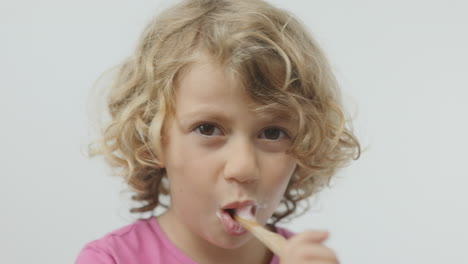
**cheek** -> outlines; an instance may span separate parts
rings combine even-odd
[[[270,160],[265,168],[264,174],[262,178],[263,183],[262,187],[265,200],[265,204],[269,210],[266,210],[272,213],[276,208],[279,204],[282,198],[290,180],[296,168],[296,161],[291,156],[284,155],[274,160]]]
[[[264,173],[262,176],[261,193],[263,209],[258,211],[258,221],[265,223],[269,219],[278,206],[282,199],[297,165],[296,160],[290,156],[282,154],[284,155],[275,155],[274,158],[270,157],[266,163],[264,161]]]
[[[187,195],[206,195],[207,189],[211,188],[216,180],[216,174],[218,170],[217,165],[220,163],[216,161],[217,157],[211,153],[207,153],[203,152],[203,149],[195,145],[193,141],[184,142],[184,140],[179,140],[178,144],[174,144],[168,153],[168,157],[166,167],[167,174],[170,182],[171,192],[175,194],[185,193]]]
[[[280,198],[282,197],[289,182],[295,169],[296,165],[295,163],[290,163],[288,164],[284,164],[284,166],[273,166],[272,171],[270,174],[270,177],[266,176],[269,180],[270,189],[273,195]]]

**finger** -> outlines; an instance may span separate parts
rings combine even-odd
[[[337,257],[334,251],[327,247],[321,244],[315,244],[310,246],[301,248],[300,250],[295,253],[306,258],[312,259],[333,260],[337,260]]]
[[[301,263],[318,264],[322,263],[325,264],[340,264],[340,263],[337,258],[333,259],[316,258],[302,257],[296,257],[292,259],[287,260],[289,261],[285,261],[282,259],[280,259],[280,263],[287,263],[296,264]]]
[[[300,263],[311,263],[318,264],[322,263],[333,264],[338,264],[340,263],[338,259],[334,257],[325,257],[327,258],[314,256],[308,255],[307,253],[304,255],[300,254],[287,257],[280,258],[280,263],[291,263],[295,264]]]
[[[306,243],[321,243],[328,239],[329,235],[330,234],[326,231],[313,231],[309,230],[311,231],[306,231],[302,233],[296,235],[291,238],[291,242],[296,243],[301,243],[299,244]]]
[[[332,261],[328,260],[312,260],[314,261],[309,263],[317,264],[339,264],[339,262]],[[308,263],[310,262],[306,262]]]

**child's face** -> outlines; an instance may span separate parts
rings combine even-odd
[[[223,248],[235,248],[243,244],[251,238],[250,234],[230,228],[229,214],[222,209],[229,207],[240,207],[246,204],[256,205],[256,220],[263,225],[270,218],[281,199],[296,167],[296,159],[285,151],[290,147],[295,127],[291,120],[277,115],[263,115],[252,112],[248,107],[249,101],[243,90],[227,80],[218,66],[205,62],[198,62],[179,81],[176,97],[176,115],[167,121],[165,132],[164,149],[164,158],[165,166],[170,183],[171,197],[171,206],[163,218],[168,219],[170,231],[176,239],[190,241],[201,239]]]

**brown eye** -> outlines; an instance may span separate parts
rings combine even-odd
[[[220,130],[214,125],[208,124],[202,124],[197,127],[196,130],[199,134],[206,136],[211,136],[218,135],[220,134]]]
[[[278,128],[269,128],[265,130],[264,130],[261,137],[270,140],[278,140],[286,136],[286,133],[282,130]]]

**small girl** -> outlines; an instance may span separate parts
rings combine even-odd
[[[186,0],[163,13],[149,24],[143,33],[135,53],[121,65],[108,100],[111,119],[93,153],[101,154],[122,173],[127,183],[135,193],[133,197],[141,206],[130,210],[135,213],[152,212],[157,208],[164,207],[163,213],[128,225],[86,245],[78,256],[76,263],[128,264],[185,263],[321,263],[338,263],[336,254],[324,245],[329,233],[322,231],[312,231],[296,234],[275,225],[281,220],[295,213],[299,202],[305,200],[327,184],[338,168],[360,155],[360,147],[357,139],[347,127],[336,80],[323,53],[305,29],[292,15],[261,0]],[[233,218],[236,211],[246,209],[256,222],[287,239],[280,258],[255,238]],[[161,201],[168,196],[169,204]]]

